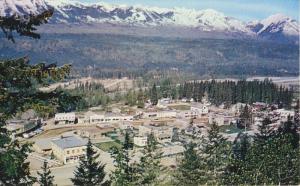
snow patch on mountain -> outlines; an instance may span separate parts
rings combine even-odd
[[[0,16],[3,17],[7,17],[15,15],[20,16],[22,16],[32,14],[38,14],[48,9],[48,7],[46,3],[42,0],[1,0],[0,3]]]
[[[299,33],[299,25],[296,20],[294,20],[287,16],[282,14],[274,14],[276,15],[271,15],[271,16],[265,19],[260,22],[263,26],[263,27],[258,33],[258,34],[262,34],[264,32],[276,33],[281,32],[288,35],[298,35]]]

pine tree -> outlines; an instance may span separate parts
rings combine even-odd
[[[150,98],[152,105],[157,105],[158,103],[158,96],[157,91],[156,84],[154,84],[151,90],[150,94]]]
[[[289,116],[288,121],[284,122],[278,129],[278,135],[290,135],[291,139],[290,138],[293,147],[296,149],[299,148],[300,138],[300,134],[298,133],[298,129],[299,127]]]
[[[255,140],[257,140],[257,142],[264,142],[269,139],[273,137],[275,134],[274,129],[271,128],[270,125],[272,123],[270,119],[269,118],[265,118],[259,126],[258,124],[258,133],[255,134]]]
[[[224,171],[222,174],[222,184],[227,185],[232,185],[247,184],[246,180],[249,179],[246,177],[245,170],[245,166],[247,162],[248,155],[251,147],[251,143],[250,138],[247,134],[241,133],[240,132],[234,141],[232,146],[230,155],[228,157],[228,162]]]
[[[297,126],[300,127],[300,100],[298,99],[297,98],[296,106],[294,108],[294,121]]]
[[[248,105],[246,105],[242,110],[242,111],[240,115],[240,119],[239,126],[245,129],[246,130],[252,123],[252,114],[250,109]]]
[[[0,185],[32,185],[36,180],[31,175],[30,177],[29,164],[26,160],[30,151],[30,144],[21,144],[16,140],[12,140],[4,126],[6,121],[12,117],[18,112],[21,112],[31,107],[35,104],[46,99],[51,100],[56,104],[54,100],[58,98],[59,94],[52,92],[47,93],[39,92],[36,88],[36,84],[33,83],[34,81],[38,84],[45,85],[48,79],[61,80],[70,72],[70,66],[67,65],[58,69],[54,64],[46,66],[45,64],[30,65],[27,57],[19,59],[0,61],[0,133]],[[40,38],[40,35],[34,32],[36,29],[35,27],[47,22],[48,19],[52,16],[53,12],[51,9],[38,15],[30,15],[24,16],[14,15],[10,17],[4,17],[0,16],[0,26],[7,39],[14,41],[13,33],[14,31],[23,36],[27,36],[35,38]]]
[[[130,185],[136,185],[136,181],[137,181],[135,166],[129,163],[131,159],[129,153],[130,149],[132,149],[132,143],[130,142],[130,138],[129,133],[126,129],[125,134],[125,139],[123,145],[121,149],[114,147],[111,150],[111,155],[114,159],[116,169],[114,171],[111,175],[111,179],[113,183],[113,185],[119,186]]]
[[[87,145],[86,152],[86,157],[81,159],[79,165],[75,171],[74,174],[74,178],[71,179],[74,185],[81,186],[88,186],[101,185],[105,186],[106,185],[110,185],[110,182],[107,180],[105,180],[105,174],[106,176],[105,169],[104,171],[105,166],[97,161],[99,154],[94,150],[91,142],[89,138]]]
[[[142,89],[139,89],[139,91],[137,97],[137,107],[140,108],[144,108],[144,95]]]
[[[245,183],[252,185],[262,185],[266,184],[268,185],[272,184],[281,185],[294,185],[299,183],[300,163],[300,159],[299,148],[295,150],[290,142],[291,135],[279,135],[275,137],[271,137],[262,144],[262,142],[256,143],[257,140],[255,140],[247,155],[247,161],[244,167],[244,175]]]
[[[205,165],[203,161],[200,156],[195,149],[197,146],[195,143],[191,142],[185,145],[185,150],[183,154],[183,157],[179,160],[178,164],[179,164],[177,169],[174,175],[173,176],[175,181],[174,181],[176,185],[188,185],[192,186],[201,185],[206,183],[207,179],[205,171]]]
[[[292,132],[286,132],[291,130],[284,132],[280,129],[275,132],[269,127],[270,121],[266,118],[253,138],[252,143],[248,143],[252,140],[246,140],[246,144],[240,140],[240,145],[236,146],[236,144],[233,145],[233,156],[231,156],[228,164],[223,174],[223,184],[238,185],[242,184],[259,185],[282,184],[287,185],[291,184],[293,185],[298,183],[300,178],[300,154],[299,147],[294,147],[294,137]]]
[[[157,146],[158,144],[152,133],[148,135],[146,147],[142,150],[142,158],[141,156],[140,161],[137,165],[138,183],[140,185],[157,185],[159,181],[159,179],[158,179],[161,174],[162,170],[162,165],[160,164],[161,158],[162,153],[158,151]]]
[[[8,17],[4,17],[0,16],[0,26],[7,39],[12,41],[15,42],[13,35],[14,30],[17,33],[22,36],[26,36],[38,39],[40,38],[40,35],[34,32],[36,30],[35,26],[39,26],[39,25],[47,23],[49,18],[53,15],[53,10],[49,9],[37,15],[29,15],[25,16],[15,15]]]
[[[202,145],[202,151],[206,166],[206,175],[208,179],[208,184],[216,184],[220,183],[220,176],[226,165],[226,158],[229,154],[229,145],[226,141],[226,137],[225,139],[220,133],[220,129],[219,127],[216,123],[212,123],[210,127],[207,132],[208,133],[207,138],[204,138]]]
[[[51,172],[48,166],[47,161],[44,161],[43,167],[42,168],[42,172],[37,172],[38,176],[39,176],[38,181],[38,183],[42,186],[53,186],[54,184],[54,176],[51,175]]]
[[[28,58],[19,58],[21,59],[0,61],[0,114],[0,172],[0,184],[9,185],[32,184],[36,180],[30,175],[29,168],[29,164],[26,160],[29,152],[30,152],[30,144],[21,144],[16,140],[11,140],[9,134],[3,126],[5,126],[5,121],[13,117],[18,112],[22,112],[32,107],[37,103],[52,102],[55,106],[62,92],[42,92],[38,90],[33,82],[35,81],[37,84],[44,85],[46,80],[52,79],[55,80],[62,80],[70,71],[70,66],[66,65],[59,68],[53,65],[47,66],[43,64],[30,65]]]

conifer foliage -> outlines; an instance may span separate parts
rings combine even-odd
[[[10,136],[6,129],[4,128],[6,120],[10,119],[18,112],[24,111],[29,108],[37,102],[48,100],[55,104],[57,99],[57,94],[53,92],[42,92],[37,89],[36,84],[44,85],[45,81],[51,79],[60,80],[67,76],[70,70],[70,66],[66,65],[62,67],[48,67],[43,64],[31,65],[30,66],[28,58],[19,58],[21,59],[0,61],[0,140],[0,185],[20,185],[25,184],[29,185],[36,181],[30,174],[29,169],[29,163],[25,161],[30,151],[30,144],[21,144],[16,140],[11,140]]]
[[[87,145],[86,152],[86,157],[81,159],[79,165],[75,171],[74,174],[74,178],[71,179],[74,185],[79,186],[96,186],[94,185],[105,186],[110,185],[110,181],[105,179],[106,174],[104,169],[105,165],[98,162],[98,160],[99,154],[94,150],[91,142],[89,138]]]
[[[207,184],[219,184],[221,175],[226,165],[227,158],[229,153],[229,145],[225,138],[224,138],[220,132],[220,130],[219,126],[215,123],[213,123],[209,128],[207,132],[207,138],[203,139],[203,141],[201,145],[201,149],[205,163],[206,166],[205,171],[206,169],[206,174]]]
[[[130,150],[132,149],[133,145],[130,140],[130,136],[129,131],[125,130],[125,139],[123,145],[121,149],[114,147],[111,150],[111,154],[114,159],[115,166],[116,168],[114,172],[112,173],[111,178],[113,185],[119,186],[130,185],[136,185],[137,177],[136,170],[134,165],[129,162],[131,161],[130,154]]]
[[[150,92],[150,100],[152,105],[157,105],[158,103],[158,95],[157,91],[156,84],[154,84]]]
[[[53,15],[53,11],[54,10],[50,9],[45,11],[38,15],[31,15],[21,16],[15,15],[8,17],[0,17],[0,26],[7,39],[12,41],[15,42],[13,35],[14,30],[17,33],[21,36],[26,36],[38,39],[41,38],[39,34],[34,31],[36,30],[35,26],[39,26],[48,22],[48,19]]]
[[[42,168],[42,172],[39,172],[37,173],[39,177],[38,179],[38,183],[42,186],[53,186],[54,184],[54,176],[51,175],[51,172],[48,166],[47,160],[46,162],[45,160]]]
[[[195,143],[191,142],[185,145],[185,150],[182,158],[180,158],[178,167],[175,174],[174,175],[174,181],[176,185],[191,185],[189,186],[196,185],[205,184],[207,179],[206,180],[205,169],[205,165],[202,158],[199,154],[196,149],[197,145]]]
[[[159,177],[162,172],[163,171],[162,166],[160,163],[162,154],[158,149],[157,144],[158,146],[158,143],[155,138],[153,134],[151,133],[152,134],[148,135],[146,147],[142,150],[142,157],[140,158],[140,162],[136,165],[139,166],[135,169],[137,169],[138,184],[141,185],[157,185],[159,182]]]
[[[210,81],[192,82],[187,82],[179,87],[179,97],[182,98],[184,97],[189,99],[192,98],[196,101],[200,101],[206,92],[209,97],[209,101],[214,104],[219,105],[223,103],[227,103],[234,104],[239,102],[244,103],[250,104],[254,102],[261,102],[281,104],[284,106],[289,106],[292,101],[292,95],[293,91],[288,89],[281,86],[278,86],[271,81],[267,79],[263,81],[251,81],[241,80],[236,82],[232,81],[228,81],[220,82],[214,80]]]

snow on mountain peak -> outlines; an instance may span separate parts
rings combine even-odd
[[[272,15],[265,19],[260,22],[263,24],[267,24],[276,23],[289,20],[290,18],[287,16],[283,14],[279,13],[277,14]]]
[[[20,0],[0,0],[0,16],[24,15],[29,14],[37,14],[51,6],[55,9],[54,16],[50,19],[50,23],[108,23],[128,25],[149,26],[169,25],[190,27],[205,31],[209,31],[226,32],[242,34],[262,36],[263,37],[271,35],[279,36],[280,34],[294,36],[299,36],[299,25],[297,21],[282,14],[276,14],[260,21],[252,21],[247,24],[235,18],[227,16],[221,12],[212,9],[198,10],[178,7],[172,8],[150,7],[141,5],[127,6],[129,5],[110,4],[102,2],[94,3],[83,3],[76,0],[44,0]]]
[[[283,14],[274,14],[265,19],[260,22],[263,26],[259,32],[257,33],[260,34],[261,34],[265,32],[274,33],[281,33],[281,32],[287,35],[298,35],[299,33],[299,25],[297,21]]]
[[[15,15],[22,16],[32,14],[38,14],[44,11],[48,8],[44,0],[1,0],[0,3],[0,16],[5,17],[7,17]]]

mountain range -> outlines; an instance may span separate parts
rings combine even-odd
[[[0,15],[4,16],[36,14],[50,7],[54,8],[55,12],[49,23],[54,25],[58,24],[73,25],[89,25],[92,30],[94,25],[106,24],[110,24],[122,26],[141,27],[145,28],[162,27],[180,27],[189,28],[199,31],[197,32],[214,33],[216,32],[221,33],[228,34],[267,39],[274,41],[289,42],[298,43],[299,31],[299,24],[296,20],[282,14],[276,14],[260,21],[256,20],[249,22],[244,22],[235,18],[227,16],[222,13],[212,9],[198,10],[179,8],[168,9],[164,8],[139,6],[113,5],[101,2],[92,4],[78,2],[73,0],[21,0],[2,0],[0,3]]]

